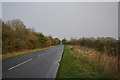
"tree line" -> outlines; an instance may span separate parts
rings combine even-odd
[[[45,36],[44,34],[37,32],[36,33],[33,29],[27,28],[26,27],[23,22],[19,19],[13,19],[15,20],[10,20],[6,22],[2,21],[2,52],[3,54],[19,51],[32,49],[39,48],[43,48],[52,46],[60,44],[60,39],[56,38],[54,38],[51,36]]]
[[[100,52],[103,52],[109,55],[113,56],[117,56],[118,54],[118,40],[115,39],[110,37],[105,37],[91,38],[83,38],[85,37],[78,39],[73,39],[69,40],[69,41],[65,39],[61,41],[65,44],[76,45],[84,46],[85,47],[92,48]]]
[[[0,54],[2,54],[2,20],[0,18]]]

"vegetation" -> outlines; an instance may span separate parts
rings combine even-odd
[[[62,41],[63,44],[67,44],[67,40],[64,38]]]
[[[12,20],[5,22],[2,21],[2,51],[3,55],[9,53],[11,53],[21,51],[34,49],[38,48],[36,49],[44,48],[52,46],[57,45],[61,42],[60,41],[58,38],[54,38],[51,36],[45,36],[44,34],[36,32],[33,29],[27,28],[26,27],[22,21],[18,19],[13,19],[15,20]]]
[[[106,38],[102,38],[98,37],[97,39],[85,38],[84,38],[77,40],[74,39],[70,41],[69,42],[70,45],[79,45],[90,48],[94,49],[100,52],[105,53],[112,56],[118,56],[118,49],[117,51],[118,45],[118,41],[113,38],[108,37]]]
[[[2,57],[2,20],[0,20],[0,60]]]
[[[2,53],[2,20],[0,20],[0,56]]]
[[[77,52],[81,49],[77,49],[77,51],[74,50],[76,49],[76,48],[69,46],[65,46],[63,56],[60,64],[61,64],[58,71],[57,76],[57,78],[115,78],[119,77],[117,72],[113,70],[109,71],[108,70],[101,67],[99,66],[102,65],[98,63],[97,60],[94,59],[89,57],[89,56],[85,54],[87,51],[86,52],[82,51]],[[103,63],[105,63],[104,61]],[[111,65],[112,67],[112,64]]]

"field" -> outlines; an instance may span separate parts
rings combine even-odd
[[[114,70],[114,69],[110,71],[109,67],[108,69],[104,69],[101,65],[102,64],[98,63],[96,59],[90,58],[91,57],[85,54],[86,53],[83,49],[82,51],[74,50],[77,48],[72,48],[75,46],[65,46],[64,52],[63,55],[61,62],[61,64],[58,71],[57,76],[57,78],[115,78],[119,77],[118,72]],[[114,65],[113,67],[115,67]]]

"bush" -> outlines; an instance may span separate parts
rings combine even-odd
[[[47,36],[45,36],[45,35],[41,33],[35,32],[31,29],[27,28],[26,27],[21,20],[17,19],[12,20],[7,22],[8,23],[2,22],[2,30],[3,28],[2,35],[2,39],[3,43],[2,47],[3,51],[2,50],[3,54],[11,52],[21,51],[26,49],[30,49],[41,48],[47,47],[55,45],[57,45],[60,43],[58,42],[59,40],[58,38],[54,38]]]
[[[76,40],[72,40],[68,43],[72,45],[77,45],[86,46],[84,47],[92,48],[98,51],[107,53],[108,55],[112,55],[116,56],[117,55],[117,51],[118,41],[116,40],[111,40],[103,39],[105,40],[94,39],[84,38],[82,39]]]

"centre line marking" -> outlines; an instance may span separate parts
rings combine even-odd
[[[39,55],[38,56],[38,57],[43,55],[45,54],[41,54]]]
[[[33,59],[28,59],[30,60],[27,60],[14,66],[8,69],[9,70],[11,70],[15,68],[28,62],[32,60]]]

